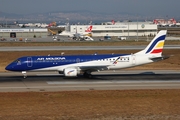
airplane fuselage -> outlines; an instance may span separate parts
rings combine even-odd
[[[63,56],[29,56],[20,58],[13,62],[8,66],[6,68],[7,70],[18,71],[47,71],[62,71],[66,68],[73,68],[79,65],[80,69],[87,66],[90,67],[96,67],[94,66],[100,67],[107,66],[106,68],[104,67],[104,69],[118,69],[130,67],[138,65],[152,62],[152,60],[148,60],[143,59],[142,62],[140,58],[138,61],[136,55],[132,54],[110,54],[100,55],[95,54],[91,55],[83,55]]]

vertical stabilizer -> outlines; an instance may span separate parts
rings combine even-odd
[[[92,25],[88,27],[86,31],[85,29],[85,32],[92,32]]]
[[[145,49],[139,52],[135,53],[136,55],[143,54],[141,55],[145,54],[154,55],[152,56],[160,57],[162,54],[163,49],[166,35],[167,34],[167,30],[161,30],[154,38]]]

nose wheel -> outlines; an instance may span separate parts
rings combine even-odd
[[[24,80],[27,76],[27,75],[26,71],[22,71],[22,73],[24,77]]]

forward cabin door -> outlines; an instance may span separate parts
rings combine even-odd
[[[27,65],[28,67],[32,67],[33,66],[32,57],[27,57]]]

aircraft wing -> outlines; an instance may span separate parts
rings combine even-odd
[[[78,67],[83,71],[87,71],[91,72],[96,71],[108,70],[108,66],[110,65],[106,65],[102,66],[84,66]]]

